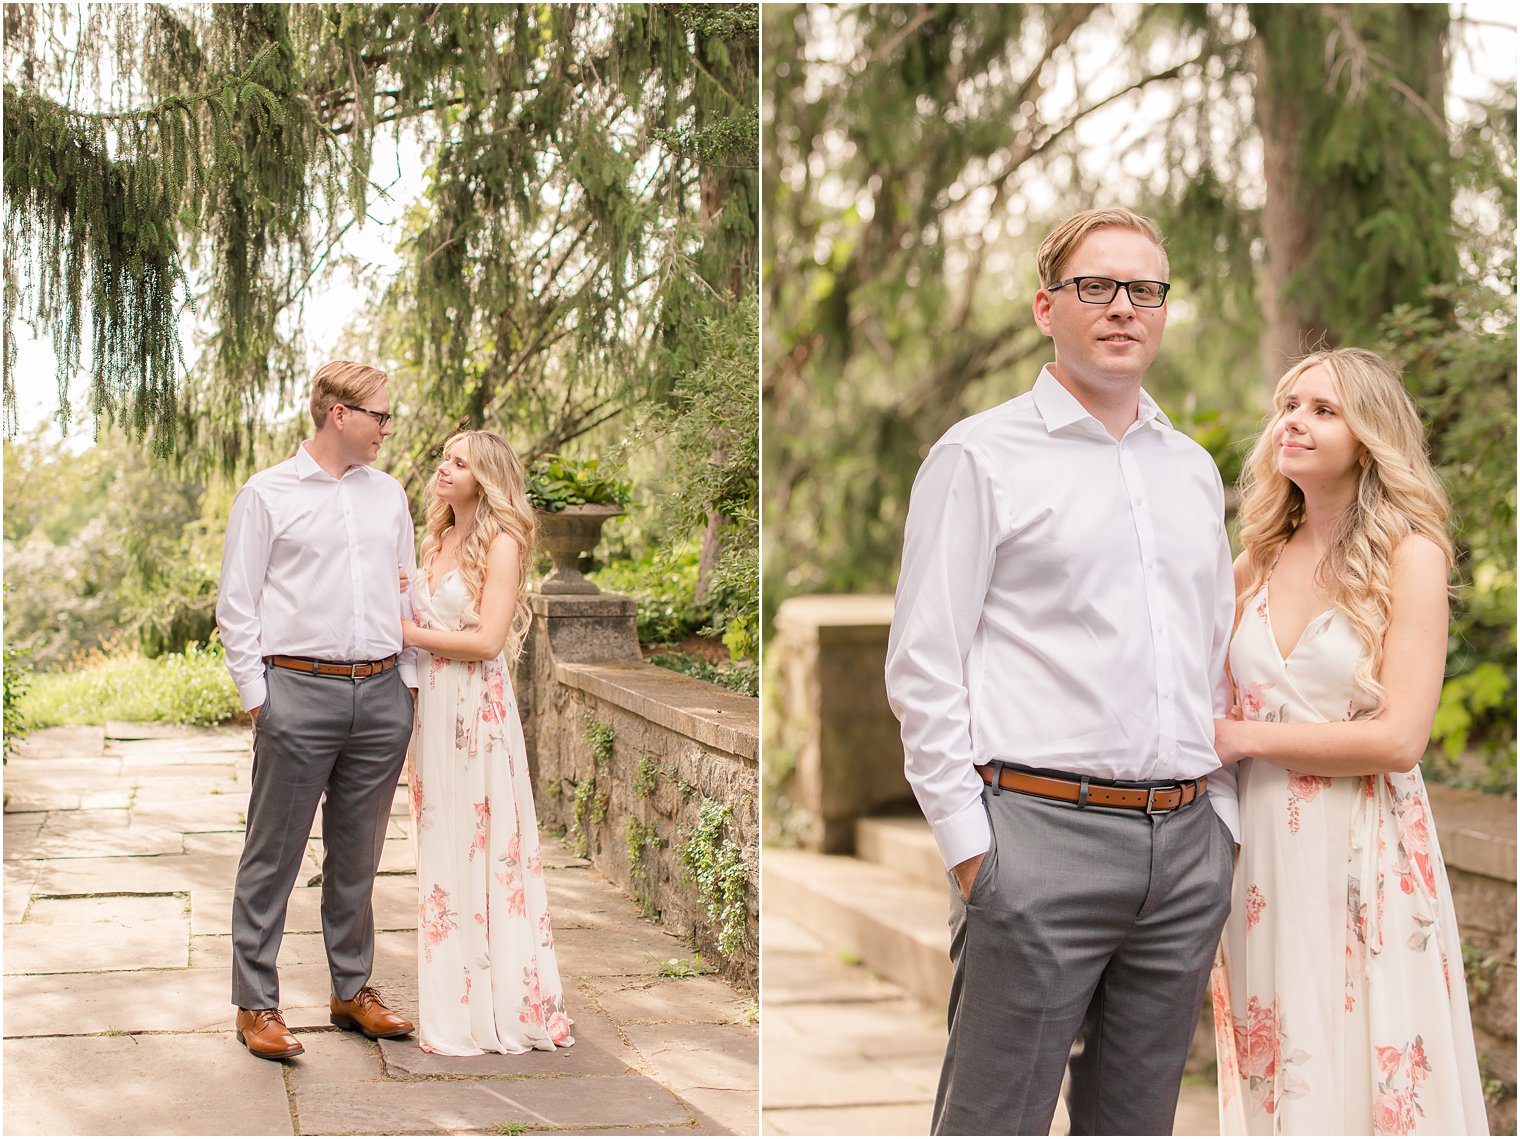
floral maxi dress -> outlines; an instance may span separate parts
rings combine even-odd
[[[548,1050],[573,1044],[556,960],[525,744],[508,670],[502,658],[481,662],[456,661],[419,651],[418,719],[408,760],[412,822],[417,850],[419,1038],[423,1051],[456,1056]],[[444,574],[433,597],[426,574],[420,574],[412,590],[418,623],[430,629],[461,630],[469,596],[458,570]]]
[[[1464,981],[1459,936],[1446,875],[1420,770],[1354,777],[1306,776],[1248,758],[1238,766],[1243,841],[1233,887],[1233,904],[1212,978],[1221,1134],[1350,1135],[1487,1135],[1488,1129]],[[1245,718],[1309,723],[1366,718],[1373,705],[1355,682],[1362,646],[1344,613],[1332,609],[1312,621],[1285,660],[1271,631],[1267,584],[1245,608],[1229,654]]]

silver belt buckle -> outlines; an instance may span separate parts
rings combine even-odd
[[[1180,784],[1172,787],[1161,787],[1147,789],[1147,800],[1144,811],[1148,815],[1164,815],[1182,807],[1182,789]],[[1158,792],[1165,792],[1175,790],[1179,796],[1179,801],[1176,807],[1170,808],[1155,807],[1155,798]]]

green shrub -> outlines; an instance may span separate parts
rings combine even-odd
[[[636,560],[618,560],[588,575],[600,589],[630,597],[636,603],[637,636],[643,644],[674,644],[703,627],[709,619],[710,609],[696,605],[695,597],[698,574],[699,552],[695,544],[688,543],[678,547],[648,551]]]
[[[103,724],[109,720],[211,725],[233,718],[241,712],[241,702],[226,667],[220,644],[215,638],[208,646],[192,644],[183,652],[150,659],[134,654],[121,656],[89,655],[80,668],[36,675],[19,705],[21,713],[34,728],[69,725]]]
[[[20,705],[30,685],[30,670],[23,664],[21,651],[6,643],[3,652],[3,756],[7,760],[17,744],[27,735],[33,725],[21,709]]]
[[[742,948],[747,924],[749,869],[743,858],[743,852],[733,838],[726,835],[733,810],[730,804],[708,799],[700,809],[697,823],[692,828],[679,854],[687,876],[697,885],[705,910],[714,927],[719,951],[724,957],[731,957]]]
[[[759,697],[759,666],[752,663],[717,664],[699,656],[676,652],[663,652],[650,657],[647,662],[701,680],[717,684],[731,691],[751,697]]]
[[[592,504],[626,506],[632,499],[631,482],[602,473],[598,460],[572,460],[556,454],[547,454],[532,464],[528,472],[527,497],[535,509],[547,512],[559,512],[568,506]]]

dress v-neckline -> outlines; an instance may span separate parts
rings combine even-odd
[[[442,581],[447,579],[449,575],[459,572],[460,567],[456,566],[446,571],[439,580],[437,584],[434,583],[430,567],[424,566],[424,577],[429,588],[429,596],[436,596],[436,592]]]
[[[1311,628],[1326,617],[1334,613],[1335,607],[1331,606],[1311,617],[1307,622],[1290,650],[1284,655],[1272,619],[1270,593],[1270,581],[1275,569],[1275,561],[1263,584],[1264,603],[1262,610],[1269,638],[1281,664],[1286,666],[1302,645]]]

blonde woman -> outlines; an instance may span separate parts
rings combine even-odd
[[[409,763],[413,825],[417,843],[419,898],[419,1039],[423,1050],[455,1056],[548,1050],[573,1044],[555,957],[529,772],[507,662],[519,649],[529,619],[524,586],[535,529],[521,462],[500,435],[472,430],[448,439],[429,495],[420,571],[413,589],[415,622],[403,622],[403,641],[419,652],[417,721]]]
[[[1229,658],[1240,718],[1217,722],[1216,746],[1223,763],[1236,763],[1243,836],[1232,903],[1213,980],[1222,1133],[1315,1135],[1488,1134],[1456,922],[1419,763],[1428,741],[1442,683],[1448,622],[1447,577],[1453,554],[1445,495],[1426,457],[1420,420],[1395,371],[1370,351],[1348,348],[1310,355],[1291,369],[1276,386],[1274,414],[1253,452],[1243,481],[1240,517],[1243,552],[1235,564],[1238,618]]]

